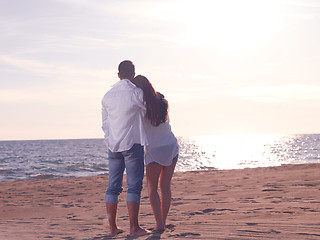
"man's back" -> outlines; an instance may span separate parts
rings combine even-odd
[[[146,135],[143,126],[145,111],[145,107],[143,103],[143,92],[127,79],[123,79],[116,83],[105,95],[102,100],[102,114],[103,128],[105,135],[105,139],[109,149],[114,152],[124,151],[130,149],[135,143],[139,143],[143,145],[147,144]]]

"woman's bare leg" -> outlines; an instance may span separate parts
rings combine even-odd
[[[156,164],[148,164],[146,167],[146,174],[148,186],[148,190],[150,202],[153,210],[154,215],[156,222],[156,226],[155,230],[160,231],[161,231],[165,230],[165,226],[162,215],[161,204],[160,198],[158,192],[158,183],[160,174],[163,168],[163,166]]]
[[[171,181],[174,171],[176,164],[176,162],[174,162],[169,166],[163,167],[160,178],[161,198],[161,203],[162,217],[164,225],[165,225],[168,213],[170,208],[171,202],[172,193],[171,192]]]

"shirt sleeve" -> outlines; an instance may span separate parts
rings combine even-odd
[[[135,97],[135,104],[140,108],[145,111],[146,111],[146,105],[145,107],[143,96],[144,98],[143,93],[143,91],[142,90],[137,88],[134,95]]]
[[[102,128],[105,133],[106,133],[107,127],[107,123],[108,113],[106,109],[103,105],[102,103]]]

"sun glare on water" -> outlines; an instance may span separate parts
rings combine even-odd
[[[273,166],[280,165],[281,163],[275,154],[270,153],[273,149],[272,145],[281,143],[282,135],[269,134],[261,135],[248,134],[248,135],[242,134],[244,135],[225,135],[205,136],[193,137],[194,143],[202,152],[204,157],[202,161],[206,161],[203,165],[213,166],[219,169],[235,169],[256,166],[254,167]]]

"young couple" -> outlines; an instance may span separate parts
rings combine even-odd
[[[168,118],[168,103],[162,94],[156,92],[146,77],[140,75],[135,78],[135,67],[131,61],[126,60],[120,63],[118,69],[118,76],[120,79],[104,96],[102,100],[102,128],[105,134],[105,140],[108,147],[109,173],[108,186],[105,197],[108,223],[110,228],[111,234],[114,235],[124,232],[117,227],[116,219],[119,195],[122,191],[123,177],[124,171],[126,168],[128,190],[127,188],[127,206],[129,217],[131,236],[139,236],[148,234],[147,231],[140,227],[138,219],[142,186],[144,175],[144,165],[146,162],[146,176],[147,180],[149,197],[156,222],[155,231],[164,231],[167,217],[171,202],[171,181],[178,156],[178,145],[177,140],[171,130]],[[160,181],[161,199],[158,193],[158,184]]]

